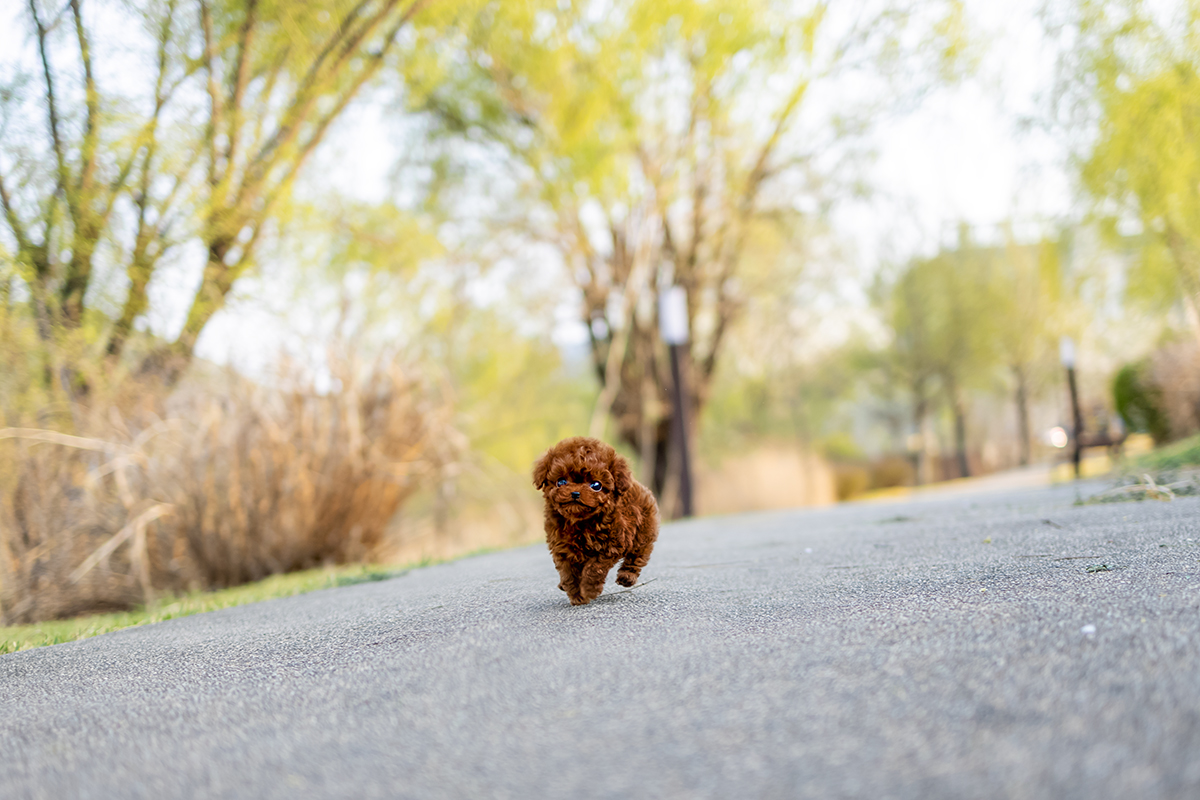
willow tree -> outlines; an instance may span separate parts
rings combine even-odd
[[[148,302],[148,287],[171,251],[181,260],[199,255],[203,267],[181,329],[149,360],[173,381],[190,359],[201,332],[224,303],[235,282],[253,263],[265,230],[302,169],[347,107],[389,60],[415,57],[404,45],[406,29],[436,30],[450,25],[464,4],[421,0],[319,0],[302,4],[255,0],[159,0],[136,3],[28,0],[25,13],[32,46],[5,59],[14,80],[2,91],[4,130],[0,143],[0,195],[7,237],[45,344],[84,334],[86,347],[118,357]],[[123,272],[127,289],[116,306],[93,310],[92,282],[101,268]]]
[[[1061,109],[1075,114],[1067,119],[1088,133],[1078,154],[1081,183],[1094,201],[1095,212],[1112,232],[1123,223],[1137,223],[1143,232],[1144,256],[1132,284],[1143,289],[1158,282],[1162,263],[1171,264],[1170,300],[1182,302],[1196,333],[1200,334],[1200,165],[1200,11],[1194,2],[1151,4],[1136,0],[1077,1],[1053,21],[1057,30],[1066,32],[1063,85]]]
[[[1031,395],[1035,390],[1034,374],[1052,359],[1055,333],[1062,332],[1064,305],[1064,280],[1058,243],[1047,239],[1031,244],[1020,244],[1012,240],[1011,233],[1003,249],[996,249],[988,285],[988,311],[995,319],[991,335],[998,355],[1011,376],[1017,418],[1019,463],[1024,466],[1030,462],[1032,435],[1029,407]]]
[[[601,432],[609,416],[618,438],[640,455],[643,473],[660,493],[677,474],[668,443],[673,415],[670,372],[658,331],[658,292],[672,285],[686,292],[691,337],[683,359],[692,422],[706,401],[723,345],[744,306],[743,272],[747,242],[757,227],[827,201],[821,181],[840,136],[862,120],[865,108],[835,95],[839,78],[852,71],[867,85],[900,63],[910,68],[917,51],[944,64],[961,44],[957,4],[924,5],[922,13],[885,3],[858,9],[858,18],[843,18],[824,2],[793,4],[763,0],[492,3],[469,32],[467,62],[447,60],[423,102],[447,130],[501,146],[517,183],[522,232],[554,246],[581,297],[593,368],[601,387],[591,432]]]

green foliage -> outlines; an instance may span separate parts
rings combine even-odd
[[[933,477],[924,450],[928,443],[927,424],[943,409],[952,416],[960,473],[968,471],[968,404],[973,394],[1013,391],[1019,424],[1019,453],[1023,464],[1028,460],[1031,435],[1029,407],[1052,370],[1055,337],[1069,326],[1072,291],[1061,265],[1061,244],[1048,238],[1027,245],[1015,242],[1010,231],[1007,243],[983,247],[971,240],[969,228],[961,227],[958,247],[942,251],[931,258],[914,260],[892,276],[878,278],[871,294],[892,340],[872,355],[867,366],[875,375],[873,393],[883,404],[907,403],[912,410],[907,425],[916,438],[906,441],[909,448],[916,443],[922,481]],[[902,423],[892,411],[893,430],[898,433]]]
[[[906,384],[921,392],[933,381],[940,381],[948,391],[978,385],[985,381],[999,356],[997,331],[1001,326],[999,315],[1001,307],[992,291],[996,262],[995,253],[972,245],[964,237],[959,248],[913,262],[898,275],[892,284],[877,286],[876,293],[883,301],[885,317],[894,336],[890,357],[891,366]]]
[[[1136,297],[1160,308],[1182,299],[1195,309],[1200,297],[1200,193],[1200,95],[1200,20],[1193,3],[1159,6],[1136,0],[1078,0],[1068,6],[1068,69],[1066,96],[1088,110],[1080,116],[1089,128],[1086,146],[1079,156],[1081,182],[1094,201],[1095,215],[1109,222],[1105,229],[1115,233],[1118,221],[1138,223],[1142,229],[1142,265],[1129,285]],[[1170,263],[1174,279],[1168,281],[1163,266]]]
[[[841,431],[826,437],[820,443],[821,448],[826,457],[836,462],[849,462],[863,460],[863,453],[861,447],[848,433]]]
[[[1200,466],[1200,433],[1157,449],[1152,452],[1138,458],[1134,466],[1136,471],[1144,469],[1155,471],[1167,471]]]
[[[327,297],[323,314],[338,321],[334,334],[355,341],[364,352],[397,351],[443,381],[458,416],[456,425],[481,461],[524,475],[529,465],[548,445],[561,438],[585,432],[595,387],[589,376],[569,371],[558,348],[544,335],[550,326],[541,318],[557,299],[552,287],[532,286],[501,266],[484,271],[443,245],[435,233],[433,219],[388,205],[372,206],[333,198],[316,205],[298,206],[287,253],[302,276],[297,302],[313,302],[314,297]],[[327,290],[314,292],[314,284]]]
[[[704,408],[699,443],[702,454],[716,458],[747,449],[764,442],[783,440],[799,441],[819,448],[828,436],[838,436],[834,429],[841,421],[840,412],[852,397],[864,373],[860,345],[854,341],[807,360],[783,360],[790,343],[767,339],[745,342],[742,333],[760,333],[762,323],[784,325],[778,318],[759,316],[737,336],[733,357],[718,371],[709,402]],[[756,361],[761,363],[760,369],[748,373],[745,368]],[[797,346],[802,357],[807,355],[801,346]]]
[[[458,329],[446,331],[452,346],[447,363],[457,390],[457,401],[463,410],[462,428],[478,455],[524,477],[535,459],[554,442],[571,435],[584,434],[594,397],[594,384],[585,375],[572,375],[562,362],[560,353],[550,342],[518,334],[511,324],[493,311],[478,308]]]
[[[1047,239],[1026,245],[1018,244],[1010,238],[1003,248],[996,248],[988,253],[990,274],[987,278],[986,299],[991,317],[988,334],[995,342],[997,359],[1010,368],[1033,369],[1053,359],[1053,347],[1056,334],[1063,329],[1067,298],[1063,296],[1065,279],[1061,261],[1061,245],[1057,242]]]
[[[1162,404],[1161,390],[1151,381],[1149,361],[1143,361],[1125,365],[1114,376],[1112,388],[1115,407],[1128,431],[1149,433],[1157,444],[1169,440],[1171,431],[1170,421]]]

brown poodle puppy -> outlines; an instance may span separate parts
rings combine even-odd
[[[594,438],[574,437],[563,440],[545,453],[534,465],[533,484],[543,491],[545,502],[545,528],[548,545],[561,578],[559,588],[565,591],[573,605],[586,604],[600,595],[608,572],[618,561],[622,561],[616,581],[623,586],[633,586],[648,560],[658,533],[658,508],[652,493],[633,478],[627,462],[610,446]]]

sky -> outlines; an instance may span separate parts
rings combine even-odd
[[[1050,136],[1021,122],[1044,113],[1054,60],[1044,42],[1036,14],[1036,0],[996,3],[985,0],[966,0],[969,17],[985,46],[977,74],[958,86],[934,90],[912,113],[885,121],[868,139],[877,156],[866,171],[874,191],[868,199],[846,203],[832,210],[833,228],[860,275],[880,264],[935,252],[939,245],[952,243],[960,222],[971,224],[983,240],[1006,219],[1026,224],[1068,215],[1072,207],[1072,189],[1064,168],[1065,155]],[[309,171],[338,191],[370,202],[388,199],[391,189],[386,166],[400,153],[402,133],[379,105],[361,104],[342,119]],[[277,311],[268,303],[250,299],[253,293],[242,291],[203,335],[197,354],[219,361],[231,360],[251,369],[266,362],[281,343],[270,331]],[[27,35],[18,3],[0,5],[0,58]],[[556,315],[554,338],[566,347],[584,335],[568,307]],[[158,296],[166,319],[183,314],[182,300],[174,310],[168,292]]]
[[[1045,101],[1052,88],[1054,57],[1043,37],[1033,0],[1013,0],[1003,3],[969,0],[967,6],[977,30],[983,34],[985,48],[977,73],[959,85],[934,91],[916,111],[881,128],[873,136],[879,155],[873,176],[882,199],[894,205],[892,218],[863,225],[861,237],[884,252],[893,247],[899,257],[930,253],[954,240],[960,220],[985,231],[1009,220],[1022,224],[1065,215],[1072,209],[1072,190],[1064,166],[1067,155],[1050,135],[1026,122],[1045,115]],[[851,227],[852,219],[840,223]]]

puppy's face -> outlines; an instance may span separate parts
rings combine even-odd
[[[534,466],[534,485],[542,490],[547,504],[566,519],[580,521],[605,512],[616,502],[621,493],[628,489],[632,478],[626,462],[609,446],[598,440],[579,437],[565,440],[549,450]]]

